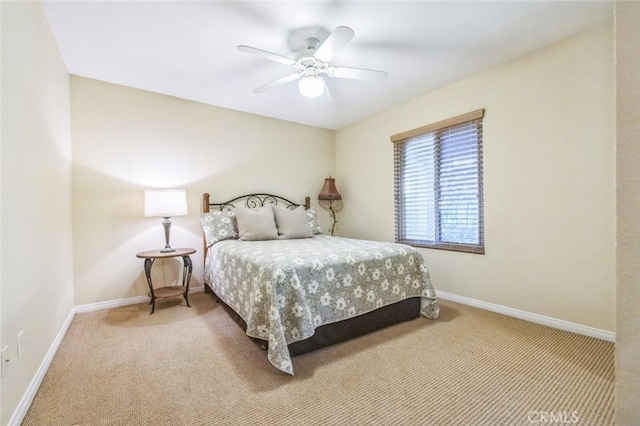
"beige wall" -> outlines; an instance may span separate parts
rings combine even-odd
[[[615,310],[614,110],[613,30],[607,27],[572,38],[417,99],[337,132],[336,155],[337,184],[342,192],[345,206],[341,214],[340,233],[347,236],[388,240],[394,240],[393,149],[388,136],[484,107],[484,143],[486,255],[477,255],[422,249],[437,290],[614,332]]]
[[[73,268],[71,180],[71,145],[69,131],[69,82],[68,75],[39,2],[2,2],[2,63],[1,230],[1,311],[2,347],[9,346],[6,376],[1,379],[1,424],[6,425],[73,307]],[[23,330],[23,355],[17,359],[17,334]]]
[[[172,218],[171,241],[172,247],[194,247],[199,252],[191,257],[194,262],[193,286],[202,286],[202,235],[198,217],[202,192],[209,192],[213,200],[222,201],[244,193],[266,191],[303,203],[305,196],[311,196],[313,205],[325,177],[334,172],[334,132],[215,107],[80,77],[71,76],[75,271],[75,302],[79,305],[145,295],[148,288],[143,273],[143,262],[135,257],[136,252],[165,247],[161,218],[143,218],[143,190],[147,188],[182,188],[187,190],[189,216]],[[171,284],[179,271],[175,260],[156,261],[152,270],[155,285]]]
[[[640,174],[638,168],[640,161],[640,83],[638,71],[640,67],[640,3],[621,1],[616,3],[616,46],[617,118],[617,277],[616,372],[617,381],[616,390],[616,421],[618,425],[636,425],[639,417],[638,402],[640,398],[640,328],[637,323],[640,316],[640,289],[638,277],[640,276],[640,227],[638,223],[638,213],[640,209]]]

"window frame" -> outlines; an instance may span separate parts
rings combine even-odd
[[[482,132],[484,109],[474,111],[404,132],[391,136],[391,141],[394,145],[394,191],[395,213],[395,236],[396,242],[418,247],[457,251],[478,254],[485,254],[484,225],[483,143]],[[441,135],[452,128],[464,124],[471,124],[476,120],[477,142],[477,161],[476,165],[477,179],[477,194],[478,204],[477,231],[478,243],[449,242],[441,240],[442,229],[439,223],[439,206],[435,200],[433,213],[425,212],[425,214],[432,214],[434,240],[409,238],[405,233],[405,214],[402,196],[402,180],[404,169],[405,160],[403,148],[410,142],[421,143],[414,138],[421,137],[433,137],[435,146],[433,158],[434,166],[434,181],[433,194],[437,194],[440,189],[438,180],[441,178],[440,165],[436,152],[440,152]]]

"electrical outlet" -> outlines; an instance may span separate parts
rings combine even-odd
[[[20,331],[17,336],[17,358],[19,361],[22,356],[24,349],[22,339],[24,332],[25,331]]]
[[[5,346],[0,353],[0,378],[3,378],[7,374],[8,366],[10,360],[8,357],[8,351],[9,347]]]

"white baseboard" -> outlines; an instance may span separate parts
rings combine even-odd
[[[76,306],[76,313],[82,313],[91,312],[120,307],[147,302],[151,299],[147,296],[137,296],[129,298],[121,299],[117,299],[109,301],[88,304],[80,305]]]
[[[137,296],[134,297],[103,302],[74,306],[69,313],[45,357],[19,403],[11,418],[8,423],[8,426],[19,426],[22,422],[51,363],[57,351],[69,328],[76,313],[90,312],[148,302],[149,296]],[[190,288],[189,294],[204,292],[204,286]]]
[[[614,343],[616,338],[615,333],[600,329],[545,316],[516,309],[454,294],[438,290],[436,295],[442,299],[467,305],[490,311],[525,320],[535,323],[587,336],[596,338]]]
[[[26,390],[11,418],[8,423],[9,426],[20,426],[36,394],[55,355],[75,316],[75,308],[72,308],[55,338],[47,353]]]
[[[149,296],[138,296],[130,298],[119,299],[103,302],[89,304],[79,305],[75,307],[75,313],[81,313],[90,312],[108,309],[149,302]],[[202,293],[204,290],[204,286],[189,288],[189,294]]]

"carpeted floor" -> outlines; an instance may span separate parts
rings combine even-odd
[[[146,303],[105,311],[77,314],[24,420],[23,425],[433,425],[518,425],[545,424],[614,425],[614,344],[562,331],[442,300],[439,320],[419,319],[388,328],[348,342],[294,358],[295,376],[291,377],[269,365],[265,352],[248,339],[209,294],[192,294],[191,309],[178,299],[160,301],[151,317]]]

